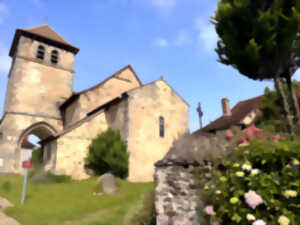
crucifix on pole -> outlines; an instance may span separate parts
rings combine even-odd
[[[200,130],[202,127],[202,123],[203,111],[202,113],[200,102],[198,104],[197,111],[199,116],[200,124]]]

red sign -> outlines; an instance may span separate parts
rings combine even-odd
[[[300,93],[298,93],[297,96],[298,99],[300,99]]]
[[[32,168],[33,166],[33,162],[31,161],[23,161],[22,163],[22,167],[25,168]]]

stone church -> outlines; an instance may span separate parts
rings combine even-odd
[[[121,136],[127,143],[129,154],[129,181],[153,181],[154,163],[163,158],[177,138],[189,132],[188,117],[189,105],[162,79],[146,84],[142,83],[130,65],[126,66],[96,85],[79,92],[73,92],[74,68],[74,59],[79,49],[66,41],[51,28],[47,25],[26,29],[17,29],[13,41],[9,54],[12,59],[12,63],[10,68],[3,114],[0,124],[0,173],[20,173],[20,153],[22,144],[28,135],[33,134],[41,139],[45,168],[53,173],[70,175],[75,179],[84,179],[89,177],[84,167],[84,159],[87,154],[89,145],[95,136],[108,128],[120,131]]]

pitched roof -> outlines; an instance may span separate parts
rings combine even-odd
[[[231,126],[239,124],[241,120],[245,118],[251,111],[257,109],[261,103],[261,102],[263,95],[252,98],[247,100],[241,101],[240,101],[232,108],[231,112],[232,112],[231,116],[225,116],[223,115],[214,121],[210,123],[206,126],[194,132],[193,134],[197,134],[202,132],[206,132],[220,130],[229,128]]]
[[[75,92],[62,104],[61,104],[59,108],[61,109],[61,110],[65,108],[82,94],[89,91],[104,85],[107,81],[117,76],[121,73],[127,69],[130,69],[133,73],[135,77],[140,85],[140,86],[144,85],[142,83],[131,66],[132,65],[127,65],[110,76],[106,78],[106,79],[99,83],[89,88],[83,90],[79,92]]]
[[[13,42],[9,55],[13,57],[14,51],[15,51],[19,41],[19,39],[21,35],[35,39],[39,41],[59,47],[72,52],[76,54],[79,50],[78,48],[72,45],[64,39],[48,25],[43,25],[39,26],[25,29],[17,29],[14,38]]]
[[[123,100],[124,99],[128,97],[128,96],[125,91],[120,98],[118,97],[104,104],[99,106],[93,110],[88,113],[87,114],[84,118],[78,121],[65,129],[61,132],[53,136],[51,136],[39,142],[40,144],[44,144],[49,142],[62,136],[68,133],[82,125],[84,123],[92,119],[100,113],[103,112],[101,111],[108,108],[112,105],[117,104]]]
[[[23,141],[22,144],[21,148],[22,146],[22,148],[31,149],[35,147],[35,145],[31,143],[28,139],[28,136],[26,136]]]

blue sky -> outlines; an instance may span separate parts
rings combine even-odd
[[[128,64],[132,66],[143,83],[147,83],[159,79],[161,75],[190,105],[189,121],[191,133],[199,128],[199,119],[196,111],[197,103],[201,102],[203,113],[203,124],[205,125],[222,115],[221,98],[226,97],[230,100],[231,108],[239,101],[261,95],[266,86],[273,88],[273,83],[269,81],[263,82],[250,80],[231,67],[223,65],[217,62],[217,56],[214,50],[218,39],[213,26],[209,22],[217,6],[217,0],[76,0],[6,0],[0,0],[0,111],[2,116],[8,73],[10,67],[11,59],[7,56],[16,28],[27,28],[44,24],[48,24],[70,43],[80,48],[75,61],[74,91],[79,91],[94,85]],[[300,81],[300,71],[294,76]]]

